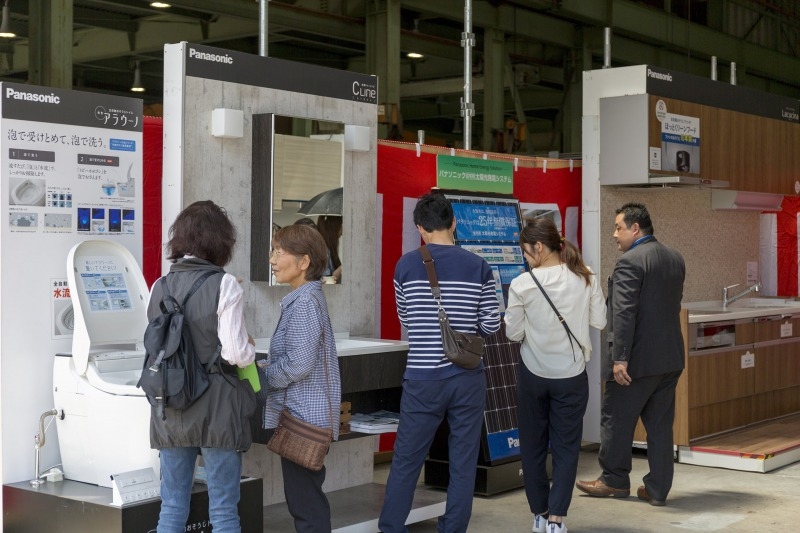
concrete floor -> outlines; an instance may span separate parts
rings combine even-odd
[[[604,533],[689,531],[710,532],[716,531],[735,532],[800,532],[800,462],[765,474],[687,465],[676,463],[674,485],[665,507],[654,507],[636,498],[635,491],[647,469],[646,455],[636,451],[633,462],[632,495],[629,499],[604,499],[589,497],[575,489],[566,523],[570,532]],[[469,533],[510,532],[531,532],[532,519],[523,490],[519,489],[490,497],[475,497],[472,517]],[[579,463],[578,479],[595,479],[599,472],[596,451],[582,451]],[[436,520],[430,520],[409,526],[410,533],[436,533]],[[375,482],[385,483],[390,465],[382,464],[375,467]]]

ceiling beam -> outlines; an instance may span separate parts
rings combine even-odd
[[[610,24],[615,33],[656,45],[666,46],[671,50],[683,53],[690,51],[700,54],[704,59],[716,56],[746,68],[749,73],[757,73],[763,77],[788,83],[796,86],[800,85],[800,58],[792,57],[764,47],[744,41],[740,38],[693,23],[664,11],[651,8],[626,0],[608,0],[604,2],[588,2],[581,0],[561,0],[560,7],[557,12],[565,16],[579,18],[601,26],[608,25],[606,6],[610,6],[611,19]],[[612,41],[612,59],[619,53]]]
[[[487,21],[493,21],[493,27],[510,34],[520,35],[566,48],[572,48],[574,44],[575,27],[573,23],[551,16],[506,5],[493,7],[486,2],[473,3],[473,26],[487,25]],[[464,0],[401,0],[402,7],[427,14],[433,14],[439,17],[455,21],[463,21],[464,15]],[[585,2],[589,4],[603,4],[603,2]]]
[[[76,6],[73,9],[73,22],[76,24],[91,27],[95,27],[125,32],[137,32],[137,22],[130,17],[122,14]]]

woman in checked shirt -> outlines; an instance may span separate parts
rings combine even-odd
[[[320,233],[309,226],[291,225],[278,230],[273,238],[270,260],[273,275],[280,284],[288,284],[293,290],[281,300],[281,315],[271,340],[269,364],[260,371],[265,372],[268,390],[264,421],[264,429],[275,429],[281,410],[285,407],[295,417],[321,427],[333,427],[334,439],[338,438],[341,391],[339,369],[334,336],[322,287],[321,278],[327,264],[327,248]],[[325,478],[325,468],[316,473],[283,458],[281,460],[286,501],[298,532],[327,532],[331,531],[329,503],[321,488]]]

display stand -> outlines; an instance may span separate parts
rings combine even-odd
[[[385,485],[376,483],[370,483],[331,492],[326,494],[331,508],[331,533],[375,533],[378,529],[378,518],[384,501]],[[446,494],[440,491],[418,487],[415,492],[411,510],[406,525],[438,517],[444,514],[446,505]],[[271,533],[291,533],[295,531],[293,522],[285,502],[264,507],[264,523],[269,525],[265,530]]]
[[[478,465],[476,475],[474,494],[482,496],[490,496],[524,486],[521,461],[517,459],[504,464],[494,465]],[[427,459],[425,463],[424,480],[425,486],[446,489],[449,482],[449,462],[444,460]]]
[[[27,481],[3,485],[3,532],[8,533],[25,533],[51,531],[66,533],[102,532],[107,533],[141,533],[156,530],[161,503],[160,499],[150,500],[120,507],[111,506],[112,489],[74,481],[67,480],[53,483],[49,482],[38,487],[32,487]],[[262,498],[263,487],[261,479],[246,478],[241,481],[241,493],[239,512],[243,531],[255,532],[264,530]],[[205,485],[195,483],[193,489],[186,531],[210,531],[208,511],[208,495]]]

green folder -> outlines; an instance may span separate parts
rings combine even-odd
[[[244,380],[248,380],[256,393],[260,391],[261,387],[260,381],[258,373],[258,369],[255,363],[255,361],[246,367],[242,368],[237,366],[236,370],[238,375],[239,379]]]

